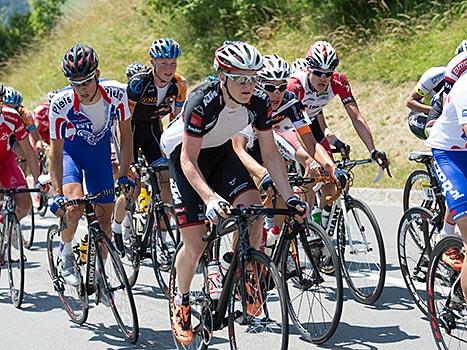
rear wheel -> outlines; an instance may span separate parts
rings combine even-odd
[[[7,264],[9,276],[10,296],[15,307],[20,308],[23,300],[24,290],[24,264],[23,239],[21,233],[21,229],[16,217],[12,215],[8,215],[7,223],[6,225],[8,241],[7,250]]]
[[[58,260],[60,236],[57,225],[52,225],[49,229],[47,235],[47,249],[49,268],[49,274],[52,280],[54,289],[58,294],[60,300],[69,316],[73,322],[81,325],[87,320],[89,304],[88,303],[88,295],[82,279],[80,284],[77,286],[72,286],[65,282],[58,272]],[[79,247],[76,243],[73,248],[75,255],[79,260]],[[78,265],[79,272],[81,272],[82,266]],[[80,273],[80,277],[84,274]]]
[[[246,253],[244,270],[234,274],[232,293],[230,297],[228,309],[228,327],[231,349],[250,349],[252,344],[260,344],[267,341],[270,345],[267,350],[278,349],[284,350],[288,348],[288,342],[289,330],[287,304],[287,293],[280,274],[274,263],[263,253],[251,249]]]
[[[466,251],[461,238],[457,236],[449,236],[440,241],[434,250],[429,268],[429,273],[427,286],[428,292],[428,302],[430,322],[434,339],[438,349],[448,350],[451,349],[467,349],[467,304],[464,298],[460,281],[461,277],[460,268],[449,262],[446,253],[456,250],[460,259],[465,259]]]
[[[404,186],[403,197],[403,212],[407,211],[410,208],[420,206],[427,208],[432,208],[436,203],[433,190],[431,187],[431,182],[430,177],[427,171],[421,169],[417,169],[410,174],[406,181]]]

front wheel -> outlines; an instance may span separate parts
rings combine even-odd
[[[436,202],[434,198],[434,194],[431,188],[431,180],[427,170],[417,169],[411,173],[408,177],[404,186],[403,195],[403,210],[404,212],[413,207],[420,206],[427,208],[431,208]]]
[[[452,257],[456,255],[458,260],[462,261],[466,256],[465,246],[461,238],[457,236],[448,236],[440,241],[435,248],[431,257],[427,286],[428,296],[428,304],[430,323],[435,342],[438,348],[443,350],[456,349],[467,349],[467,304],[465,300],[461,286],[461,269],[459,265],[453,263]]]
[[[21,226],[24,248],[29,249],[30,249],[33,243],[35,230],[35,217],[34,208],[32,205],[29,215],[22,219],[22,224]]]
[[[20,226],[15,216],[8,216],[6,226],[8,240],[7,251],[7,264],[9,277],[10,295],[12,302],[16,308],[20,308],[23,300],[24,290],[24,265],[23,240]]]
[[[238,270],[234,275],[232,282],[233,286],[228,308],[228,325],[229,337],[232,350],[241,349],[250,349],[252,344],[268,343],[268,350],[277,349],[284,350],[288,348],[289,324],[288,325],[287,293],[281,276],[275,264],[264,254],[252,249],[246,253],[243,271]]]
[[[97,259],[96,268],[99,272],[104,287],[102,291],[109,300],[112,311],[121,331],[127,341],[133,344],[137,342],[139,335],[139,327],[136,308],[131,288],[128,281],[126,274],[115,248],[108,237],[102,232],[100,244],[105,247],[108,252],[108,257],[104,263],[101,253],[97,253]]]
[[[363,202],[355,198],[351,198],[346,204],[347,213],[341,211],[338,222],[337,250],[342,266],[342,272],[351,291],[357,301],[364,304],[372,304],[376,302],[382,293],[384,286],[386,274],[386,264],[385,249],[383,240],[379,225],[376,218],[370,208]]]

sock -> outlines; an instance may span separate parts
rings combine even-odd
[[[130,220],[129,222],[129,218],[126,214],[125,217],[122,223],[123,227],[127,229],[129,229],[131,225]]]
[[[274,227],[274,216],[266,216],[265,219],[265,227],[267,230],[273,227]]]
[[[60,253],[60,257],[63,257],[74,254],[73,253],[72,244],[71,242],[65,242],[61,240],[60,241],[59,249]]]
[[[441,237],[443,238],[447,236],[451,236],[455,235],[455,224],[451,224],[446,221],[444,221],[444,223],[443,227],[441,231]]]
[[[189,306],[190,302],[190,294],[189,292],[184,294],[180,293],[180,291],[178,291],[175,297],[174,302],[175,300],[176,305],[180,305]]]
[[[326,205],[323,209],[321,215],[321,223],[322,227],[327,227],[328,222],[329,220],[330,214],[332,207],[328,205]]]

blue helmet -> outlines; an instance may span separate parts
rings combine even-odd
[[[155,59],[164,58],[168,59],[180,57],[181,53],[181,49],[179,44],[174,39],[168,38],[160,38],[162,39],[155,40],[152,44],[149,50],[150,56]]]
[[[3,98],[3,103],[13,108],[17,108],[22,104],[23,100],[22,94],[16,90],[11,87],[6,87],[6,92]]]

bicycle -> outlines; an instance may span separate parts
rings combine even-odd
[[[175,343],[178,349],[206,349],[212,340],[213,332],[228,327],[230,349],[251,348],[253,333],[256,340],[260,341],[266,337],[283,350],[287,349],[289,332],[287,302],[287,292],[278,269],[268,256],[263,253],[252,248],[249,243],[249,224],[263,215],[286,215],[293,216],[295,212],[288,209],[270,209],[258,205],[245,208],[238,208],[230,209],[229,219],[221,219],[218,225],[214,227],[210,234],[204,236],[203,241],[207,242],[207,246],[200,260],[197,272],[193,280],[190,295],[190,303],[192,307],[193,340],[189,345],[185,346],[174,337]],[[221,237],[238,230],[239,240],[230,265],[223,279],[224,283],[218,300],[213,300],[210,296],[207,267],[209,262],[219,260]],[[183,245],[183,241],[177,249],[172,265],[169,288],[172,303],[177,291],[175,259]],[[172,323],[172,310],[170,306],[170,314]]]
[[[402,276],[410,294],[415,303],[424,315],[428,316],[427,297],[426,285],[428,270],[428,266],[435,242],[443,227],[444,223],[444,217],[446,209],[445,204],[445,200],[438,185],[434,190],[436,204],[431,205],[430,208],[422,207],[417,207],[409,208],[403,215],[400,221],[398,231],[398,258]],[[439,208],[433,212],[433,207]]]
[[[152,259],[152,266],[158,283],[165,296],[169,299],[168,284],[172,259],[176,248],[180,240],[180,233],[178,229],[176,218],[173,207],[169,204],[163,202],[161,196],[161,190],[159,185],[158,176],[161,172],[168,169],[167,160],[163,159],[147,167],[139,167],[139,171],[142,177],[142,182],[147,182],[151,187],[151,195],[147,213],[136,212],[136,207],[134,201],[127,201],[127,214],[130,224],[130,232],[128,236],[124,241],[124,257],[122,261],[127,272],[130,285],[134,286],[138,277],[141,261],[149,257]],[[150,254],[147,253],[150,248]],[[140,223],[144,220],[144,224]]]
[[[438,183],[433,165],[432,154],[429,152],[414,151],[409,154],[408,159],[424,165],[427,170],[419,169],[414,170],[408,177],[404,186],[403,195],[403,211],[405,212],[410,208],[417,206],[420,206],[429,209],[436,210],[436,194],[439,190]]]
[[[39,216],[44,217],[47,212],[48,207],[49,197],[50,197],[48,191],[45,191],[40,193],[40,199],[38,208],[36,208],[36,210],[39,215]],[[47,156],[44,151],[40,151],[39,150],[38,155],[40,174],[42,175],[49,176],[48,173],[48,160]]]
[[[430,261],[427,284],[428,298],[428,305],[430,324],[435,342],[438,349],[446,350],[451,349],[467,349],[467,304],[464,298],[460,283],[461,273],[443,261],[443,255],[450,249],[458,249],[465,260],[466,257],[465,246],[460,236],[449,236],[442,239],[435,247]]]
[[[362,159],[360,160],[345,160],[336,162],[336,166],[347,171],[350,176],[346,188],[342,190],[339,199],[333,202],[328,223],[324,231],[331,237],[335,235],[336,239],[336,248],[342,268],[342,273],[352,293],[357,301],[364,304],[373,304],[379,299],[384,287],[386,272],[386,260],[384,243],[378,221],[368,205],[350,195],[349,190],[353,183],[354,176],[351,170],[357,166],[372,163],[373,159]],[[378,182],[385,173],[381,168],[374,182]],[[387,174],[391,176],[388,168],[386,168]]]
[[[113,188],[100,193],[70,200],[63,203],[64,208],[74,205],[84,205],[87,222],[87,248],[84,260],[78,243],[73,245],[73,252],[75,256],[75,265],[80,277],[79,283],[75,286],[66,283],[58,271],[58,246],[61,232],[67,227],[64,216],[60,217],[60,224],[50,226],[47,235],[47,248],[49,267],[49,274],[52,280],[54,289],[57,293],[62,304],[73,322],[81,325],[86,321],[89,310],[89,295],[96,294],[96,304],[107,301],[126,340],[132,343],[136,343],[139,335],[139,328],[137,314],[132,292],[126,274],[116,250],[111,241],[99,226],[93,204],[97,198],[115,193]],[[106,262],[103,253],[107,249],[108,257]]]
[[[16,308],[20,308],[23,300],[24,292],[24,272],[26,257],[25,259],[23,248],[24,240],[20,224],[15,212],[16,208],[14,198],[14,194],[39,192],[39,189],[15,189],[0,189],[0,194],[4,194],[3,203],[4,207],[3,220],[0,231],[0,266],[6,263],[8,271],[10,292],[10,297],[13,304]]]

